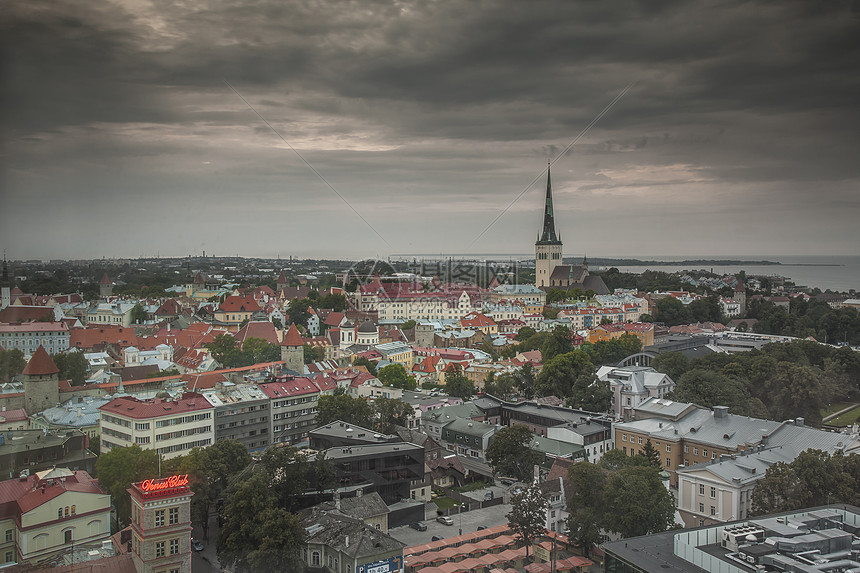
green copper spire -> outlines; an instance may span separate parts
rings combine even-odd
[[[545,209],[542,232],[538,240],[538,244],[562,244],[556,233],[554,221],[550,170],[550,166],[548,163],[547,176],[547,185],[546,192]]]

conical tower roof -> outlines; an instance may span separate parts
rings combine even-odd
[[[105,272],[99,282],[100,285],[111,285],[112,283],[107,273]]]
[[[545,204],[545,210],[541,234],[537,242],[539,244],[562,244],[558,236],[555,229],[551,182],[550,167],[548,164],[547,175],[547,182]]]
[[[23,370],[22,374],[34,376],[47,375],[58,373],[60,371],[41,344],[31,358]]]
[[[285,335],[283,340],[280,346],[303,346],[303,341],[301,335],[298,330],[295,324],[293,322]]]

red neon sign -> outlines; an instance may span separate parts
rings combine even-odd
[[[148,479],[143,481],[140,486],[143,491],[148,492],[159,491],[182,486],[189,485],[188,474],[183,475],[175,475],[165,478],[150,480]]]

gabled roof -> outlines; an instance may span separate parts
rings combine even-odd
[[[236,295],[233,295],[226,297],[219,307],[219,312],[255,312],[261,310],[259,304],[252,298],[247,298]]]
[[[31,358],[23,370],[22,374],[34,376],[48,375],[57,373],[60,371],[41,344]]]
[[[274,324],[268,321],[250,321],[234,335],[234,339],[241,344],[245,342],[248,338],[260,338],[271,344],[279,344],[276,330]]]

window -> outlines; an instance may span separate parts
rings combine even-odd
[[[70,508],[67,506],[66,505],[64,512],[65,517],[69,517],[70,513]]]
[[[155,542],[155,554],[156,558],[163,557],[164,557],[165,553],[165,541]]]
[[[76,513],[76,507],[77,506],[73,505],[71,507],[71,515],[75,515]]]
[[[13,552],[11,551],[7,551],[5,554],[5,562],[7,563],[12,562],[13,558]]]
[[[626,442],[627,440],[627,436],[626,434],[622,434],[622,441]]]
[[[169,508],[169,524],[172,525],[179,523],[179,507]]]
[[[170,540],[170,555],[175,555],[179,553],[179,540],[180,539],[176,538]]]
[[[703,449],[703,455],[706,459],[708,456],[708,451],[707,449]]]
[[[320,566],[320,552],[318,551],[313,551],[312,554],[312,566]]]
[[[69,529],[64,531],[64,543],[71,543],[73,539],[72,535],[72,531],[73,530]]]
[[[8,528],[5,532],[5,542],[9,542],[13,541],[13,530]]]
[[[665,465],[667,468],[670,467],[671,463],[671,459],[667,457],[666,459],[665,457]]]
[[[155,527],[161,527],[165,525],[165,510],[155,510]]]
[[[693,453],[694,455],[698,455],[698,448],[694,447],[693,449]]]
[[[642,437],[640,436],[641,437],[637,437],[637,442],[640,446],[642,443]]]
[[[699,512],[702,513],[704,512],[704,505],[703,503],[699,503]]]
[[[714,506],[710,506],[710,515],[715,516],[716,514],[716,507]]]
[[[689,453],[689,447],[690,446],[686,445],[684,447],[684,453]]]
[[[715,487],[711,487],[710,490],[710,497],[712,498],[716,498],[716,489]]]
[[[669,453],[671,452],[671,445],[667,444],[666,447],[666,452]]]
[[[58,508],[58,519],[62,519],[63,515],[63,508]]]

